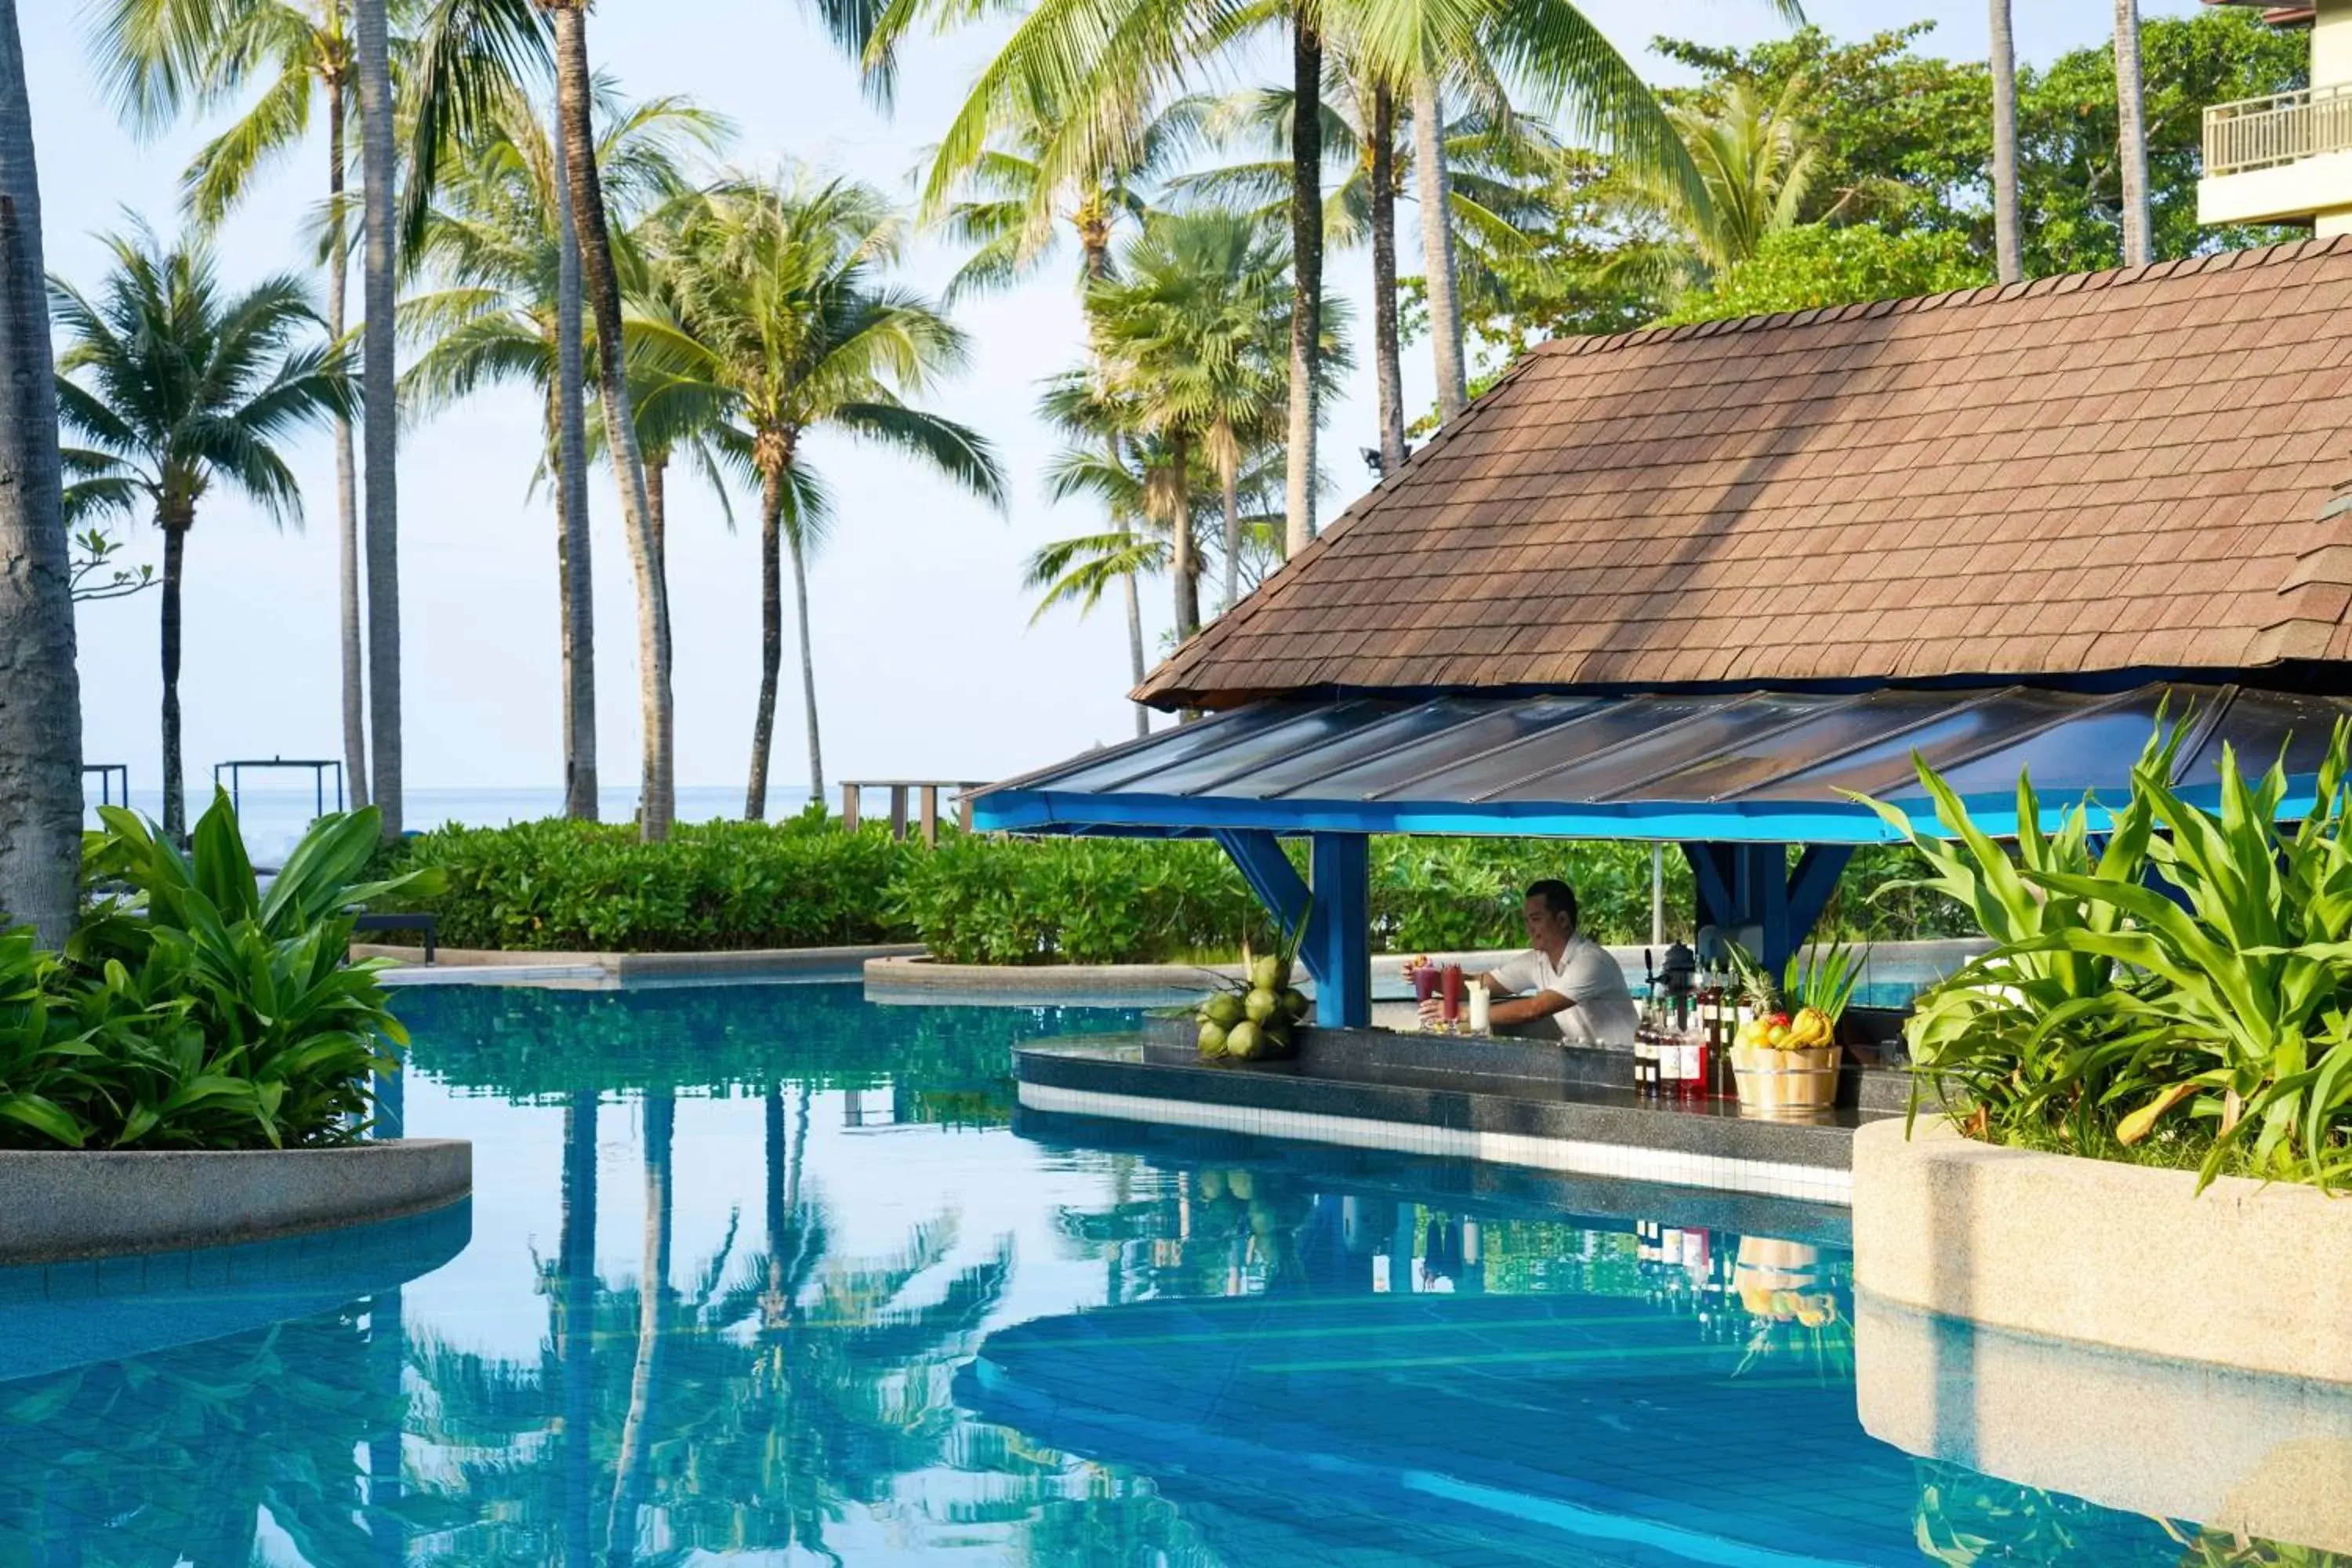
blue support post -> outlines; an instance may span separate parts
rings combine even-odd
[[[1853,852],[1851,846],[1816,845],[1805,848],[1790,880],[1788,899],[1788,921],[1792,946],[1802,946],[1819,920]]]
[[[1369,838],[1366,835],[1318,833],[1312,837],[1310,856],[1314,904],[1303,950],[1318,982],[1315,1021],[1324,1027],[1365,1027],[1370,1023],[1370,984],[1369,912]]]

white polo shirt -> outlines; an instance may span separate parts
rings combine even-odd
[[[1580,933],[1570,938],[1556,965],[1538,951],[1532,949],[1500,964],[1493,973],[1499,983],[1519,996],[1548,991],[1567,998],[1572,1005],[1539,1021],[1556,1026],[1561,1038],[1577,1043],[1630,1047],[1633,1044],[1638,1015],[1620,964],[1601,945]]]

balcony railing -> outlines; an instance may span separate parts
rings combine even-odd
[[[2352,149],[2352,85],[2331,86],[2208,107],[2203,115],[2203,174],[2210,177],[2275,166],[2329,153]]]

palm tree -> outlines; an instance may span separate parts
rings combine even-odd
[[[58,413],[50,363],[51,341],[44,296],[40,200],[26,70],[14,0],[0,0],[0,558],[19,564],[0,576],[0,683],[13,695],[0,706],[0,797],[9,801],[16,826],[0,838],[0,921],[31,925],[45,943],[61,946],[79,912],[81,834],[81,728],[68,548],[58,456]]]
[[[1199,556],[1192,535],[1187,468],[1194,451],[1206,458],[1221,482],[1223,502],[1224,608],[1237,600],[1241,548],[1238,480],[1246,448],[1268,439],[1286,387],[1288,258],[1258,225],[1240,214],[1211,213],[1156,216],[1121,258],[1120,276],[1090,290],[1089,303],[1108,389],[1129,401],[1138,432],[1166,440],[1168,492],[1154,509],[1171,528],[1177,637],[1181,642],[1200,628]],[[1345,352],[1318,342],[1318,361],[1336,370]]]
[[[996,129],[1025,103],[1053,103],[1060,112],[1041,163],[1050,171],[1081,167],[1136,141],[1157,102],[1278,22],[1291,43],[1293,92],[1301,103],[1318,100],[1328,34],[1376,81],[1411,82],[1430,60],[1484,62],[1486,75],[1518,79],[1532,91],[1538,112],[1567,110],[1576,131],[1607,142],[1627,164],[1673,174],[1684,184],[1695,208],[1706,205],[1695,172],[1650,89],[1570,0],[1471,0],[1437,9],[1409,0],[1302,0],[1285,7],[1202,7],[1183,0],[1045,0],[1028,13],[981,75],[944,137],[929,177],[932,192],[945,189],[979,160]],[[1296,552],[1312,537],[1320,328],[1322,119],[1303,113],[1291,121],[1289,209],[1294,256],[1286,484],[1286,545]],[[914,4],[896,8],[879,37],[890,36],[919,14],[967,15],[970,8]]]
[[[363,271],[362,405],[370,413],[363,428],[364,543],[371,793],[388,842],[403,830],[403,763],[396,484],[396,363],[394,107],[387,0],[353,0],[354,61],[362,118]]]
[[[1997,279],[2004,284],[2022,279],[2021,233],[2020,229],[2015,57],[2011,0],[1990,0],[1990,56],[1993,105],[1992,174]]]
[[[156,5],[154,0],[112,0],[89,31],[100,74],[122,116],[143,130],[156,129],[189,110],[245,102],[245,111],[192,160],[182,178],[187,212],[203,227],[215,227],[249,195],[263,166],[298,147],[308,137],[317,100],[324,97],[328,171],[327,327],[336,339],[345,331],[350,239],[343,207],[353,81],[353,56],[347,0],[237,0],[226,5]],[[339,565],[339,614],[344,763],[356,807],[369,803],[356,473],[351,421],[339,416],[334,427]]]
[[[168,249],[144,228],[108,241],[115,265],[94,300],[58,280],[52,283],[53,311],[67,341],[57,384],[62,424],[83,446],[74,459],[123,511],[144,506],[164,536],[162,605],[163,828],[172,838],[185,837],[179,691],[184,550],[200,503],[217,483],[240,490],[280,524],[301,517],[299,486],[277,447],[287,437],[352,409],[352,395],[340,345],[330,341],[300,280],[289,275],[269,279],[239,296],[224,293],[208,248],[200,242]]]
[[[672,285],[679,310],[676,329],[644,323],[651,351],[674,355],[674,378],[717,392],[745,437],[761,489],[762,682],[754,724],[746,816],[763,816],[782,643],[780,548],[788,550],[793,574],[812,794],[824,796],[821,741],[807,608],[806,558],[823,540],[831,503],[802,449],[810,432],[824,428],[897,447],[993,504],[1002,504],[1002,477],[987,441],[960,423],[908,406],[904,400],[965,360],[964,338],[928,300],[881,282],[880,273],[898,258],[904,227],[877,193],[856,182],[802,180],[789,186],[739,184],[712,192],[679,217]]]
[[[2121,169],[2123,259],[2125,266],[2145,266],[2153,259],[2147,170],[2146,109],[2144,105],[2137,0],[2115,0],[2115,53],[2119,120],[2119,159]]]
[[[404,401],[427,409],[447,406],[488,383],[519,380],[536,390],[546,411],[541,471],[552,475],[559,521],[557,552],[562,636],[566,813],[583,820],[595,816],[597,771],[592,577],[586,519],[586,435],[580,413],[581,331],[575,251],[571,242],[564,163],[541,115],[525,92],[509,87],[445,166],[441,198],[430,207],[416,255],[443,286],[403,304],[402,330],[425,346],[401,384]],[[625,225],[689,188],[681,163],[690,150],[719,145],[729,130],[726,121],[675,97],[628,106],[607,83],[599,83],[597,110],[603,126],[597,153],[615,221]]]

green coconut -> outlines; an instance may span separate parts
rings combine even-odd
[[[1245,1020],[1234,1026],[1227,1033],[1225,1046],[1226,1055],[1242,1059],[1250,1059],[1260,1054],[1265,1043],[1264,1035],[1257,1024]]]
[[[1213,1203],[1220,1200],[1226,1194],[1226,1184],[1223,1173],[1220,1171],[1211,1169],[1199,1172],[1200,1195],[1203,1201]]]
[[[1227,1189],[1233,1196],[1244,1202],[1249,1202],[1255,1199],[1253,1173],[1244,1169],[1234,1169],[1226,1173]]]
[[[1253,989],[1244,1000],[1244,1010],[1249,1021],[1262,1026],[1276,1016],[1281,1006],[1278,993],[1270,989]]]
[[[1197,1037],[1200,1054],[1207,1058],[1220,1057],[1226,1054],[1228,1042],[1226,1028],[1211,1020],[1203,1019],[1199,1026]]]
[[[1254,989],[1278,991],[1286,978],[1279,955],[1269,954],[1256,959],[1250,966],[1250,980]]]
[[[1310,1010],[1310,1002],[1302,991],[1295,988],[1286,988],[1279,994],[1284,1012],[1294,1022],[1303,1020]]]
[[[1228,1028],[1244,1018],[1244,1007],[1242,998],[1231,992],[1220,992],[1209,997],[1201,1007],[1200,1014],[1204,1020],[1223,1028]]]

